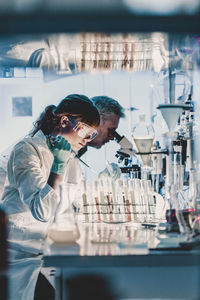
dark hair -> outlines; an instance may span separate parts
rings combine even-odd
[[[83,122],[90,126],[98,126],[100,122],[100,118],[99,113],[97,109],[91,100],[87,97],[83,95],[77,94],[72,94],[65,97],[57,106],[53,105],[47,106],[38,119],[34,124],[34,127],[30,135],[34,136],[40,129],[46,135],[51,133],[54,130],[60,128],[60,120],[62,116],[68,115],[72,116],[76,119]]]
[[[117,101],[112,98],[105,96],[96,96],[91,98],[94,104],[97,108],[102,119],[105,120],[109,118],[110,116],[110,115],[114,114],[121,118],[125,117],[124,110],[124,109]]]

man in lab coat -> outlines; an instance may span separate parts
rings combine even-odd
[[[99,112],[100,116],[100,124],[98,128],[98,136],[93,140],[87,144],[87,146],[81,149],[78,154],[81,156],[88,150],[88,146],[93,148],[100,149],[104,145],[110,141],[114,139],[114,132],[118,127],[120,119],[125,117],[124,108],[114,99],[110,97],[106,96],[96,96],[91,98],[91,99],[97,108]],[[98,175],[103,176],[107,176],[111,177],[115,179],[119,178],[121,173],[119,168],[116,163],[111,163]]]
[[[115,131],[118,127],[120,119],[125,117],[124,110],[124,109],[117,101],[110,97],[106,96],[96,96],[91,98],[91,99],[97,108],[99,112],[101,120],[98,129],[98,136],[92,141],[88,143],[86,145],[94,148],[99,149],[111,140],[114,140],[114,135],[113,135]],[[83,147],[80,152],[80,156],[84,154],[83,153],[87,151],[87,148]]]

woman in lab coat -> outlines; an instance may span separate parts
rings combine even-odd
[[[10,295],[9,299],[16,300],[29,300],[34,299],[34,293],[37,279],[42,267],[42,254],[48,229],[59,213],[65,211],[61,206],[66,206],[65,202],[61,203],[59,195],[59,186],[63,184],[66,180],[65,175],[67,168],[67,163],[69,159],[89,141],[97,135],[97,129],[100,121],[98,111],[92,103],[86,96],[73,94],[68,96],[62,100],[58,106],[51,105],[47,107],[36,122],[32,133],[17,143],[14,147],[9,158],[7,168],[7,178],[1,204],[8,216],[9,268],[9,291]]]

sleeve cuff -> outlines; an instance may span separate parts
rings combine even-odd
[[[40,193],[42,198],[45,198],[48,193],[55,193],[55,196],[58,197],[58,193],[48,184],[47,183],[41,191],[41,193]]]

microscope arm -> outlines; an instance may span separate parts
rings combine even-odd
[[[116,142],[122,147],[117,151],[117,155],[116,156],[120,158],[121,161],[125,158],[133,156],[136,156],[136,152],[133,148],[133,146],[131,142],[124,136],[120,136],[115,130],[114,135]]]

